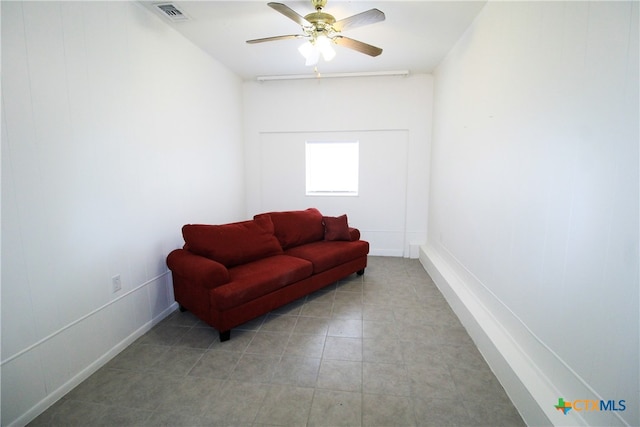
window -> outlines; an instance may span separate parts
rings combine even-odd
[[[358,196],[359,156],[359,141],[307,141],[305,150],[306,154],[306,195],[337,196]]]

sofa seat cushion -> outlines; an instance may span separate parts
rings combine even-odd
[[[210,301],[212,306],[219,310],[224,310],[235,307],[262,296],[288,285],[312,276],[313,267],[310,261],[285,255],[276,255],[234,267],[229,270],[230,282],[211,290],[210,295]]]
[[[190,224],[183,226],[182,230],[186,249],[196,254],[218,262],[228,268],[253,261],[262,258],[274,255],[282,254],[283,250],[274,234],[274,227],[269,216],[252,220],[220,225]]]
[[[304,259],[310,261],[313,265],[313,273],[316,274],[327,270],[363,256],[367,255],[369,251],[369,244],[365,241],[357,240],[359,241],[323,241],[315,242],[292,248],[285,251],[285,254]]]
[[[308,243],[323,240],[325,231],[324,232],[323,216],[321,212],[313,207],[305,210],[295,211],[272,212],[256,215],[254,219],[262,218],[266,216],[270,218],[273,224],[275,234],[283,249],[286,249]]]

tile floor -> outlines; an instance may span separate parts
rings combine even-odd
[[[36,419],[29,425],[68,426],[163,426],[524,426],[522,420],[484,360],[432,281],[417,260],[371,256],[364,276],[353,275],[309,296],[233,330],[230,341],[219,343],[217,332],[188,313],[174,312]]]

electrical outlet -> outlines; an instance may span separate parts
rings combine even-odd
[[[116,275],[112,277],[112,283],[113,293],[115,293],[121,290],[122,288],[121,278],[120,275]]]

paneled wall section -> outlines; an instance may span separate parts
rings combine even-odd
[[[488,356],[496,347],[524,387],[516,401],[530,423],[549,422],[566,425],[639,425],[639,393],[639,143],[638,2],[490,2],[436,71],[428,243],[421,257],[470,329],[480,331],[475,336]],[[625,411],[571,411],[565,416],[553,407],[561,396],[566,402],[581,399],[628,401]],[[495,368],[502,369],[499,358],[493,358]]]
[[[170,277],[164,261],[169,251],[183,244],[179,227],[188,222],[220,222],[240,219],[244,212],[240,80],[135,2],[2,2],[2,426],[27,422],[174,308]],[[120,275],[123,290],[113,293],[112,277]]]

